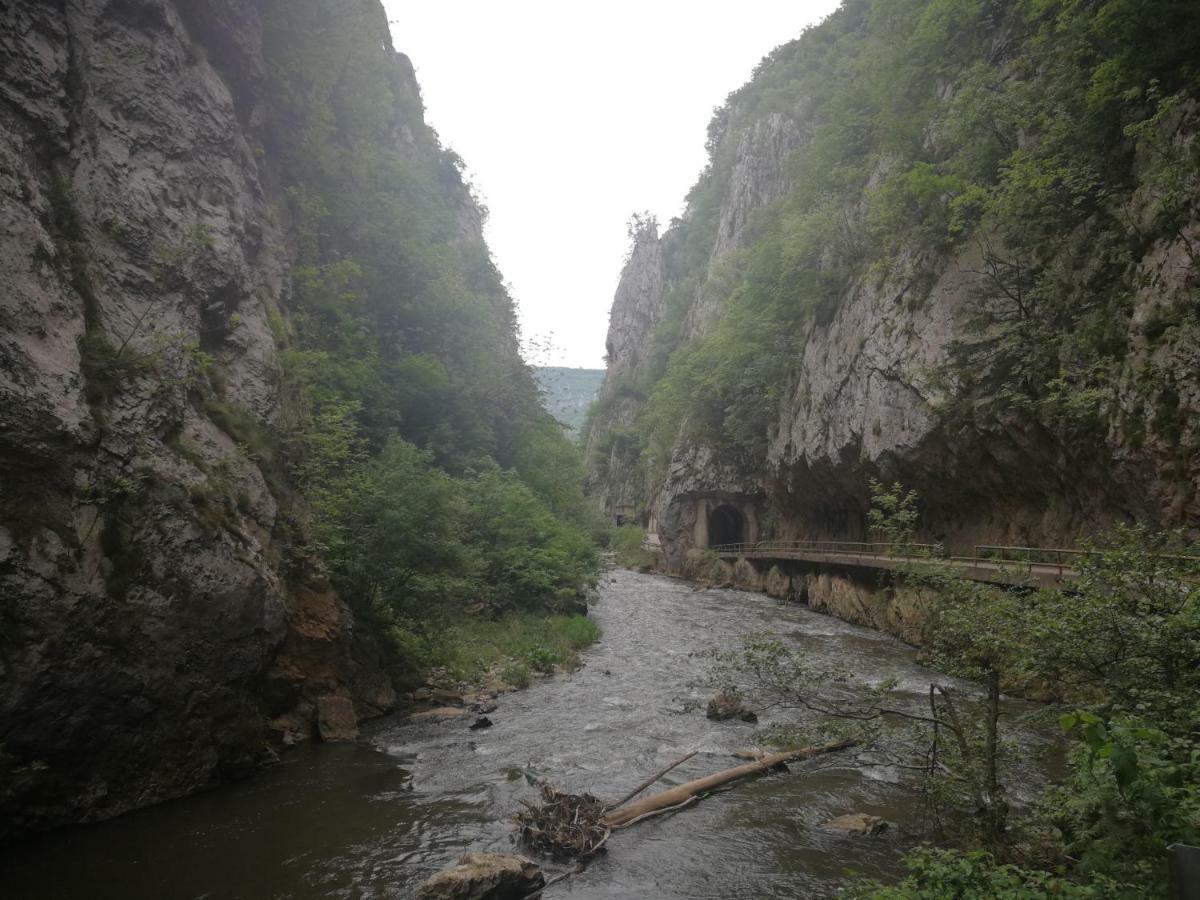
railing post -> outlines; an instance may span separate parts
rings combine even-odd
[[[1169,866],[1169,897],[1173,900],[1200,900],[1200,848],[1177,843],[1167,847]]]

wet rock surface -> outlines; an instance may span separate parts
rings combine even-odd
[[[486,853],[469,853],[464,856],[458,865],[437,874],[424,883],[417,892],[418,900],[521,900],[538,890],[545,884],[545,879],[538,865],[526,857]]]
[[[736,695],[727,693],[720,693],[708,701],[706,708],[706,715],[708,719],[720,721],[735,718],[745,722],[752,723],[757,722],[758,718],[752,707],[742,698]]]
[[[880,834],[888,829],[889,823],[880,817],[861,813],[854,813],[839,816],[825,823],[824,827],[832,831],[864,836],[872,836]]]

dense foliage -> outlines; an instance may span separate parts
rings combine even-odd
[[[287,417],[281,424],[282,457],[316,513],[312,527],[342,595],[401,650],[412,654],[416,638],[427,642],[465,607],[487,614],[560,610],[587,585],[595,566],[577,451],[539,403],[537,386],[517,351],[513,306],[481,236],[481,210],[462,181],[462,163],[424,122],[422,104],[409,63],[392,50],[384,12],[375,0],[336,5],[322,0],[271,0],[264,7],[264,37],[275,120],[267,133],[272,155],[283,161],[287,215],[298,263],[291,271],[291,297],[273,323],[285,362]]]
[[[929,590],[931,598],[925,645],[931,662],[941,670],[983,682],[988,699],[961,721],[978,736],[964,743],[957,759],[932,779],[945,781],[965,772],[976,820],[985,826],[973,838],[1002,860],[985,853],[922,853],[912,859],[913,875],[893,888],[865,888],[850,895],[883,898],[936,898],[977,890],[980,896],[1040,897],[1045,896],[1137,897],[1166,895],[1167,885],[1166,849],[1172,843],[1195,844],[1200,838],[1200,557],[1176,533],[1155,533],[1143,527],[1121,527],[1087,545],[1075,563],[1080,576],[1068,587],[1021,593],[965,580],[928,562],[902,577]],[[1004,770],[1018,763],[1005,759],[1005,728],[998,702],[1000,686],[1046,692],[1064,709],[1059,723],[1071,742],[1069,774],[1026,817],[1012,822],[1004,792]],[[912,525],[905,519],[906,503],[881,505],[879,518],[901,532]],[[912,498],[897,487],[874,486],[875,499]]]
[[[1162,241],[1182,241],[1195,266],[1197,251],[1182,228],[1195,219],[1200,186],[1197,98],[1200,93],[1200,7],[1163,0],[849,0],[825,22],[767,56],[747,85],[732,95],[710,125],[708,167],[689,197],[689,215],[664,237],[673,284],[651,361],[631,387],[650,399],[638,430],[643,459],[661,469],[679,438],[704,438],[750,471],[761,466],[780,398],[791,386],[799,348],[813,325],[826,321],[850,292],[887,280],[910,306],[919,305],[952,254],[980,275],[980,287],[970,301],[970,330],[932,376],[949,399],[942,411],[951,427],[985,429],[1016,413],[1070,439],[1113,423],[1142,439],[1147,429],[1183,454],[1198,449],[1181,446],[1176,377],[1151,358],[1131,373],[1132,297],[1148,276],[1137,264]],[[719,211],[740,135],[774,113],[797,121],[808,138],[791,162],[791,193],[756,215],[741,250],[715,274],[708,271]],[[1163,297],[1160,313],[1139,332],[1153,345],[1200,334],[1200,296],[1193,278],[1186,298]],[[682,327],[690,309],[715,300],[722,311],[716,325],[689,342]],[[1137,401],[1117,393],[1120,378],[1136,380]]]
[[[1167,847],[1200,841],[1200,556],[1187,552],[1178,535],[1129,526],[1105,535],[1077,558],[1078,579],[1063,589],[1017,590],[965,580],[928,550],[897,575],[895,590],[920,591],[927,608],[923,645],[927,659],[938,671],[979,683],[974,691],[935,675],[923,696],[886,681],[876,685],[813,660],[803,649],[771,635],[749,635],[739,649],[718,654],[713,679],[721,689],[799,716],[785,731],[808,743],[820,732],[856,738],[859,766],[882,765],[904,773],[925,809],[931,837],[960,850],[922,850],[909,858],[910,875],[893,886],[858,883],[845,896],[860,898],[1077,897],[1134,898],[1167,894]],[[1020,714],[1002,703],[1001,687],[1047,696],[1051,703],[1038,717],[1058,724],[1070,750],[1067,773],[1031,808],[1011,810],[1006,782],[1028,762],[1012,732]],[[910,538],[915,497],[898,486],[876,485],[876,521],[901,543]]]

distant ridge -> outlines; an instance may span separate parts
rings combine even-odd
[[[552,416],[575,433],[581,429],[589,406],[595,397],[604,378],[605,370],[563,367],[534,367],[535,379],[542,391],[542,404]]]

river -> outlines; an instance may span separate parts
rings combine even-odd
[[[562,788],[613,799],[690,749],[701,751],[666,779],[674,784],[736,764],[729,752],[753,745],[757,725],[708,721],[702,711],[684,712],[684,698],[706,699],[706,692],[693,686],[717,648],[734,646],[740,634],[766,631],[803,646],[809,653],[871,681],[895,674],[899,690],[918,698],[936,675],[916,664],[914,650],[887,636],[757,594],[726,590],[703,590],[663,577],[618,570],[607,572],[592,613],[603,633],[574,674],[536,680],[526,691],[501,697],[490,729],[470,732],[467,719],[420,725],[385,719],[370,725],[357,745],[312,745],[288,752],[281,764],[247,781],[91,826],[61,830],[0,856],[0,880],[5,898],[168,900],[172,898],[398,898],[411,896],[422,879],[470,850],[512,851],[510,817],[520,797],[533,798],[525,773],[548,779]],[[885,771],[841,768],[829,757],[716,793],[686,811],[647,821],[611,837],[608,855],[545,893],[548,898],[784,898],[829,896],[851,871],[872,877],[896,872],[899,856],[918,840],[922,804]],[[896,826],[875,838],[840,835],[820,828],[829,819],[851,811],[880,815]],[[1027,800],[1044,782],[1038,766],[1025,766],[1009,781],[1014,801]],[[1034,732],[1017,735],[1028,751],[1041,743]]]

